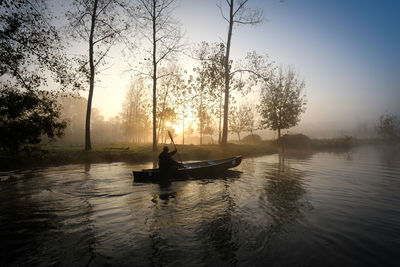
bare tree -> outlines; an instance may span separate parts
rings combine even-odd
[[[306,96],[303,91],[305,85],[304,81],[299,80],[296,74],[293,70],[289,69],[286,73],[280,68],[275,76],[265,83],[260,95],[261,101],[259,107],[258,107],[262,117],[261,124],[263,127],[278,131],[278,139],[281,135],[281,129],[287,129],[296,126],[300,120],[300,116],[306,109],[306,102],[307,104]]]
[[[83,0],[74,0],[73,5],[73,10],[67,12],[67,17],[70,23],[70,27],[73,31],[73,37],[88,43],[88,58],[82,59],[82,70],[87,74],[89,82],[89,91],[86,116],[85,135],[85,150],[91,150],[90,122],[92,102],[95,82],[95,75],[100,71],[98,67],[105,63],[104,59],[123,31],[128,30],[128,25],[121,15],[124,8],[123,0],[95,0],[91,1]],[[86,69],[89,64],[89,70]]]
[[[251,9],[247,7],[248,0],[226,0],[227,5],[229,10],[229,15],[225,16],[221,6],[218,6],[221,12],[222,17],[228,24],[228,31],[225,54],[224,70],[225,82],[225,87],[224,112],[224,116],[222,137],[221,144],[225,145],[227,144],[228,130],[229,98],[231,73],[230,66],[230,54],[232,34],[234,25],[254,25],[260,23],[262,20],[262,15],[259,9],[255,10]]]
[[[174,58],[181,49],[181,34],[179,24],[173,19],[172,14],[174,10],[176,0],[138,0],[138,5],[134,10],[139,23],[139,30],[140,30],[144,40],[148,43],[148,48],[144,51],[149,57],[144,59],[149,63],[149,73],[145,73],[151,77],[153,84],[153,151],[157,151],[157,80],[172,73],[159,74],[159,67],[164,61],[168,61]]]

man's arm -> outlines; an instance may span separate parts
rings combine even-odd
[[[169,156],[173,156],[177,151],[176,149],[173,151],[168,153]]]

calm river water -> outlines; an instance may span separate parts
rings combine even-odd
[[[180,181],[165,185],[133,183],[131,170],[151,167],[151,163],[136,165],[123,163],[62,166],[22,172],[17,179],[7,179],[4,175],[0,184],[0,265],[23,266],[41,265],[80,266],[101,266],[105,265],[122,266],[207,266],[214,265],[231,266],[399,266],[400,258],[400,148],[363,146],[344,153],[318,153],[300,157],[288,156],[283,159],[276,155],[244,159],[240,166],[220,179]]]

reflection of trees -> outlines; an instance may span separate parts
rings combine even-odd
[[[309,208],[311,204],[304,198],[306,191],[303,186],[303,179],[305,175],[305,172],[291,167],[289,162],[285,162],[285,158],[280,156],[278,163],[272,165],[265,174],[267,179],[265,186],[267,205],[265,206],[272,206],[271,214],[275,223],[273,232],[277,232],[281,231],[285,224],[292,223],[302,216],[302,208],[307,207]]]
[[[168,252],[168,250],[172,249],[173,245],[167,237],[170,230],[176,226],[174,217],[173,206],[168,205],[170,200],[176,198],[176,192],[171,185],[171,183],[164,183],[159,185],[159,191],[153,195],[152,201],[154,204],[153,209],[154,211],[151,217],[149,233],[150,245],[152,250],[151,255],[148,256],[152,266],[161,266],[164,264],[174,262],[174,258],[178,256]]]
[[[148,256],[151,264],[157,266],[167,264],[189,262],[196,265],[193,261],[200,263],[208,263],[227,262],[236,263],[236,252],[239,248],[238,230],[237,219],[234,214],[236,209],[235,198],[231,195],[230,184],[241,173],[233,171],[227,173],[229,179],[221,180],[217,183],[206,180],[185,183],[181,182],[173,183],[168,186],[161,185],[152,198],[153,206],[153,213],[149,216],[146,223],[149,227],[149,238],[151,251]]]
[[[209,218],[210,214],[204,214],[205,218],[201,218],[203,223],[198,234],[200,239],[204,242],[204,258],[203,262],[211,262],[216,263],[220,260],[225,262],[228,261],[232,264],[237,264],[236,252],[239,248],[238,230],[235,223],[234,215],[236,207],[234,200],[230,194],[230,181],[224,181],[224,187],[222,191],[222,199],[220,200],[224,205],[221,211],[220,209],[214,211],[211,218]],[[213,259],[215,252],[217,252],[218,259]]]

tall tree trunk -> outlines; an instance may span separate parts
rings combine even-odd
[[[204,124],[202,123],[204,123],[203,119],[204,121],[203,110],[203,92],[204,88],[202,83],[201,85],[201,89],[200,100],[200,145],[202,145],[203,133]]]
[[[161,125],[163,124],[164,120],[163,116],[165,115],[161,115],[158,122],[158,129],[157,138],[157,142],[158,144],[160,133]],[[163,114],[165,107],[166,101],[168,94],[169,90],[168,90],[169,88],[167,87],[163,100],[162,108],[161,109],[161,113],[159,114]]]
[[[135,137],[136,143],[139,143],[139,124],[138,107],[139,103],[138,94],[137,95],[136,99],[135,114],[136,117],[135,118],[136,123],[135,132],[136,132]]]
[[[152,16],[153,30],[153,77],[153,142],[152,151],[155,152],[157,151],[157,146],[156,127],[156,107],[157,103],[156,99],[157,93],[156,95],[157,87],[157,71],[156,50],[156,4],[154,0],[153,3],[153,12]]]
[[[231,42],[233,23],[234,23],[233,18],[233,8],[234,0],[230,0],[230,7],[229,26],[227,42],[226,48],[226,52],[224,65],[225,77],[225,89],[224,110],[224,114],[223,129],[221,145],[225,145],[227,144],[228,132],[228,125],[229,103],[230,80],[229,59]]]
[[[222,113],[222,88],[220,88],[220,95],[219,112],[219,130],[218,143],[221,144],[221,131]]]
[[[95,0],[94,2],[92,15],[91,20],[91,25],[89,39],[89,55],[90,77],[89,92],[87,106],[85,136],[85,150],[88,151],[92,149],[91,142],[90,129],[91,109],[93,96],[94,86],[95,74],[95,70],[93,54],[94,53],[93,49],[95,22],[96,24],[96,16],[97,10],[98,0]]]
[[[183,119],[182,126],[183,124],[182,131],[182,143],[184,146],[184,136],[185,122],[185,118],[183,115]]]

